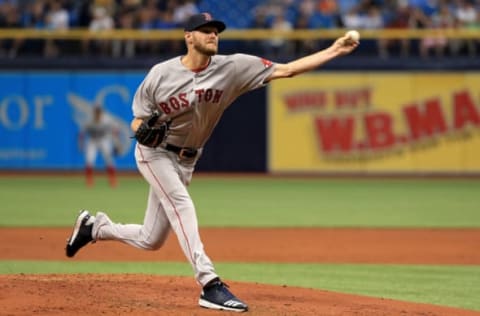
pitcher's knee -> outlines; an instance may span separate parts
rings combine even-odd
[[[152,251],[157,250],[161,248],[163,244],[163,242],[152,242],[147,240],[142,242],[142,246],[145,250],[149,250]]]
[[[165,239],[160,236],[159,237],[155,237],[146,235],[143,233],[141,233],[141,237],[140,242],[141,247],[146,250],[157,250],[161,248],[163,246]]]

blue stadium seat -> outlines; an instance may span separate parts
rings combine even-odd
[[[253,0],[224,0],[220,1],[214,0],[203,0],[198,3],[198,7],[201,12],[208,12],[212,14],[214,18],[221,19],[226,23],[228,28],[247,28],[251,20],[252,9],[259,4],[259,1]]]

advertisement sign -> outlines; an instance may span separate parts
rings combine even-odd
[[[81,72],[77,73],[67,72],[12,72],[0,74],[0,153],[0,169],[75,169],[84,167],[84,156],[78,141],[80,128],[91,115],[93,106],[101,106],[105,112],[118,126],[118,136],[122,145],[116,161],[118,169],[128,169],[135,168],[132,151],[134,144],[129,126],[132,118],[131,104],[136,88],[143,78],[144,73],[135,73]],[[99,168],[104,163],[99,154],[97,158]]]
[[[269,169],[273,172],[406,172],[412,173],[433,172],[450,172],[463,173],[480,172],[480,75],[473,73],[367,73],[320,73],[302,75],[288,80],[278,80],[271,83],[269,91],[269,120],[268,124],[269,144]]]

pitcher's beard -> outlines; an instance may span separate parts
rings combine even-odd
[[[195,50],[196,50],[202,54],[208,56],[212,56],[216,54],[218,50],[217,47],[213,48],[208,48],[210,47],[199,45],[194,45]]]

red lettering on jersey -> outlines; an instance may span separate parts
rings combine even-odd
[[[169,98],[169,103],[171,107],[175,110],[179,110],[180,108],[180,104],[178,100],[174,95],[173,97]]]
[[[202,97],[205,91],[204,89],[197,89],[199,90],[195,90],[195,94],[196,94],[198,98],[198,102],[202,102]]]
[[[265,68],[267,68],[271,67],[273,63],[269,60],[262,58],[261,59],[262,63],[264,64]]]
[[[221,97],[223,93],[223,90],[215,90],[215,92],[212,103],[217,103],[219,102]]]
[[[205,93],[205,100],[206,102],[210,102],[211,98],[212,100],[212,96],[213,94],[212,89],[207,89]]]
[[[186,99],[187,95],[186,93],[180,93],[179,96],[179,98],[181,102],[181,107],[185,108],[189,106],[189,102],[187,98]]]
[[[187,108],[191,106],[191,105],[187,97],[187,93],[179,93],[178,95],[169,97],[167,102],[160,102],[158,105],[163,113],[168,114],[178,111],[182,108]],[[211,89],[200,89],[193,91],[198,99],[196,103],[206,102],[213,103],[219,103],[223,94],[223,90]]]
[[[199,104],[200,102],[204,102],[219,103],[222,95],[223,95],[223,90],[211,89],[199,89],[194,91],[197,96]]]
[[[162,112],[166,114],[170,114],[171,112],[171,110],[167,103],[163,102],[162,101],[159,105],[160,109],[161,107]]]

